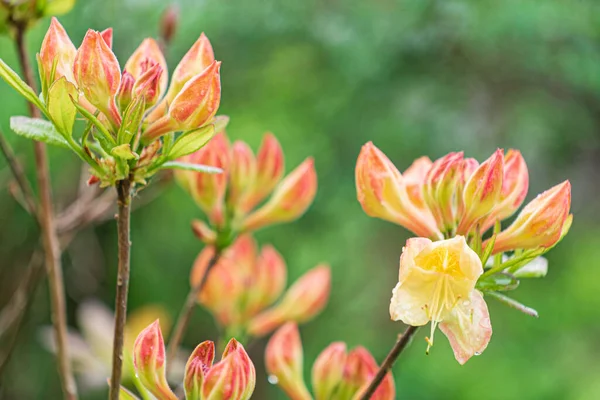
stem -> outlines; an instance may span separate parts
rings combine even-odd
[[[60,252],[54,222],[50,181],[46,148],[44,143],[35,141],[34,150],[37,178],[40,200],[39,221],[41,228],[49,286],[54,332],[56,342],[57,356],[61,385],[66,399],[71,400],[77,399],[77,391],[68,356],[67,341],[67,324],[64,286]],[[20,23],[16,28],[16,42],[18,56],[25,82],[37,92],[36,85],[28,58],[24,38],[26,27]],[[28,103],[29,110],[32,117],[39,118],[41,113],[33,104]]]
[[[115,323],[113,343],[112,372],[110,383],[110,389],[109,400],[119,400],[119,395],[122,371],[124,336],[125,322],[126,324],[127,300],[130,271],[130,250],[131,246],[130,237],[130,224],[131,182],[128,178],[117,183],[117,195],[118,211],[117,218],[118,240],[118,267],[115,306]]]
[[[223,251],[217,247],[213,256],[210,260],[202,277],[198,284],[191,288],[177,320],[168,344],[167,353],[167,360],[173,361],[175,359],[179,345],[187,328],[190,319],[199,294],[202,290],[212,269],[218,262]]]
[[[418,329],[418,327],[413,326],[409,326],[399,338],[388,354],[372,381],[360,398],[360,400],[367,400],[371,398],[386,375],[390,370],[399,356],[406,347]]]

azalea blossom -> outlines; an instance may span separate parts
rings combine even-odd
[[[483,272],[482,264],[480,258],[467,244],[463,235],[451,239],[434,242],[425,238],[413,238],[408,240],[400,258],[399,281],[393,291],[390,307],[390,314],[393,321],[400,320],[409,325],[422,326],[432,322],[427,351],[433,344],[435,330],[438,324],[443,333],[448,337],[456,358],[462,365],[472,356],[480,353],[486,348],[492,333],[488,309],[481,293],[474,288],[478,279]]]

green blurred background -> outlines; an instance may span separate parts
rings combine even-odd
[[[456,149],[482,160],[499,147],[521,149],[530,169],[530,198],[566,178],[572,181],[575,222],[569,236],[549,255],[550,269],[546,279],[523,282],[514,297],[540,311],[537,320],[489,300],[494,335],[486,352],[460,367],[442,334],[428,357],[422,332],[394,368],[398,399],[600,399],[600,302],[598,169],[600,165],[600,3],[594,1],[530,0],[476,1],[311,0],[301,1],[188,0],[176,2],[181,12],[180,26],[166,57],[171,68],[204,30],[223,64],[221,113],[231,116],[228,135],[248,141],[255,149],[265,131],[274,131],[284,147],[288,172],[309,154],[315,157],[319,181],[318,196],[306,215],[295,223],[268,228],[256,235],[261,243],[273,243],[289,263],[289,282],[321,261],[330,262],[334,276],[330,303],[319,317],[301,327],[305,356],[306,379],[315,356],[332,341],[343,340],[351,346],[364,345],[381,361],[403,326],[389,321],[388,304],[396,281],[399,254],[408,234],[403,228],[365,216],[356,199],[353,168],[361,145],[372,139],[402,170],[421,154],[436,158]],[[133,252],[130,309],[158,302],[174,317],[186,297],[190,265],[203,245],[190,233],[189,222],[202,214],[185,192],[172,183],[159,198],[134,213],[132,225]],[[115,224],[110,221],[80,232],[64,256],[64,264],[70,324],[76,329],[75,312],[83,300],[96,297],[112,308],[116,265]],[[59,399],[60,393],[53,357],[40,345],[39,328],[50,323],[46,282],[40,285],[13,357],[1,381],[0,397],[8,399]],[[115,27],[115,51],[122,64],[145,36],[155,36],[165,0],[85,0],[61,20],[77,46],[88,28]],[[40,238],[36,226],[5,189],[11,176],[0,158],[0,299],[5,305],[23,275],[29,256]],[[70,203],[77,188],[80,163],[71,153],[51,148],[51,167],[58,208]],[[216,331],[211,316],[198,307],[184,343],[189,348],[205,339],[215,339]],[[26,114],[25,102],[4,83],[0,84],[0,125],[7,131],[9,116]],[[284,399],[281,390],[267,383],[262,360],[264,340],[250,349],[258,372],[256,399]],[[9,134],[9,139],[27,165],[33,180],[31,143]],[[50,21],[44,20],[27,35],[31,56],[35,55]],[[17,69],[16,56],[10,39],[0,38],[0,57]],[[103,391],[83,393],[82,399],[103,399]]]

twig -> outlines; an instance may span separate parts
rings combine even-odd
[[[77,400],[77,391],[68,356],[66,311],[63,276],[57,237],[53,220],[52,198],[46,149],[44,143],[36,141],[34,147],[37,181],[38,181],[40,201],[39,220],[41,228],[50,293],[53,325],[55,333],[60,382],[66,399],[71,400]],[[26,83],[37,92],[33,72],[28,60],[24,37],[26,29],[26,24],[15,24],[16,32],[15,38],[19,60]],[[28,103],[31,116],[35,118],[40,118],[40,111],[32,104]]]
[[[408,326],[404,333],[399,338],[388,354],[372,381],[360,398],[360,400],[367,400],[371,398],[386,375],[390,370],[399,356],[406,347],[412,337],[418,329],[418,327],[412,326]]]
[[[218,262],[223,251],[217,248],[216,247],[215,253],[209,262],[201,279],[197,285],[193,286],[188,295],[176,323],[169,341],[167,351],[167,360],[174,360],[177,354],[179,345],[186,330],[199,294],[202,290],[212,269]]]
[[[131,182],[128,178],[117,183],[117,195],[118,211],[117,218],[118,240],[118,265],[115,308],[115,324],[113,344],[112,370],[109,399],[112,400],[119,400],[121,378],[122,372],[122,358],[127,307],[127,297],[129,284],[130,266],[130,251],[131,247],[130,236],[130,228]]]
[[[35,198],[30,184],[24,172],[24,170],[21,164],[16,157],[12,148],[8,142],[7,142],[1,129],[0,130],[0,149],[5,157],[19,188],[27,210],[35,219],[37,223],[39,220]]]

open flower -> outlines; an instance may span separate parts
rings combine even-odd
[[[317,266],[299,278],[283,295],[279,303],[273,305],[284,291],[287,272],[285,262],[279,253],[270,245],[263,246],[259,253],[255,240],[249,235],[242,235],[224,253],[215,267],[211,269],[205,285],[199,295],[198,301],[211,311],[220,324],[231,334],[261,336],[270,332],[287,321],[305,322],[317,315],[327,303],[330,287],[330,271],[328,266]],[[209,261],[215,252],[212,246],[208,246],[198,255],[191,274],[191,284],[196,285],[204,274]]]
[[[492,331],[487,306],[480,292],[475,289],[475,285],[483,270],[480,258],[467,244],[463,236],[458,236],[452,239],[434,242],[424,238],[412,238],[407,241],[400,260],[399,281],[394,289],[390,307],[391,320],[400,320],[409,325],[421,326],[431,322],[431,331],[428,341],[428,348],[433,345],[433,338],[437,324],[449,339],[457,361],[463,364],[473,355],[481,353],[486,347],[490,339]]]

